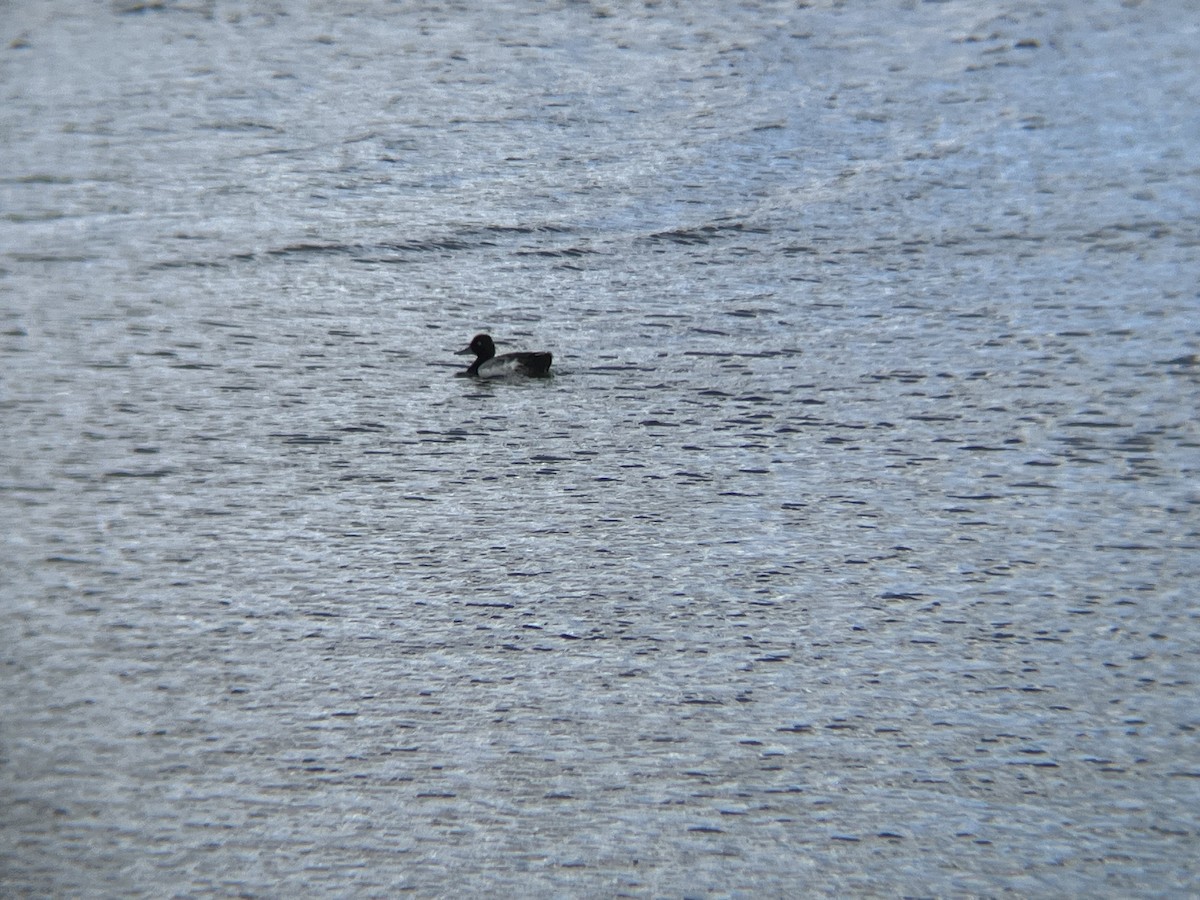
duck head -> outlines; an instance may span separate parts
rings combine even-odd
[[[482,360],[487,360],[492,359],[495,355],[495,347],[494,342],[490,335],[484,333],[476,335],[467,346],[460,350],[456,351],[456,355],[468,355],[473,354]]]

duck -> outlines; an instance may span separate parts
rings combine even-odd
[[[531,352],[527,351],[507,353],[497,356],[493,339],[489,334],[481,333],[476,335],[467,346],[456,352],[456,356],[474,354],[477,358],[466,370],[457,374],[467,377],[492,378],[520,375],[530,377],[548,377],[553,355],[546,351]]]

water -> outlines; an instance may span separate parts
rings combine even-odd
[[[0,56],[0,327],[4,537],[0,868],[7,896],[380,896],[1191,895],[1198,889],[1197,616],[1198,104],[1197,27],[1185,4],[713,4],[342,4],[122,3],[5,5]],[[457,378],[455,350],[483,329],[515,349],[552,349],[557,376],[547,382],[480,384]]]

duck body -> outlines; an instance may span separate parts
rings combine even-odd
[[[552,359],[551,352],[516,352],[496,355],[494,340],[487,334],[477,334],[466,347],[456,353],[456,355],[475,355],[476,359],[465,371],[457,374],[467,377],[475,377],[483,379],[503,378],[513,376],[548,377]]]

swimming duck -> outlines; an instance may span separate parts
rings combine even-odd
[[[532,377],[548,377],[553,355],[549,352],[516,352],[496,355],[494,342],[490,335],[483,333],[476,335],[467,346],[456,352],[456,356],[474,354],[477,358],[465,371],[457,374],[468,377],[494,378],[512,375],[522,375]]]

